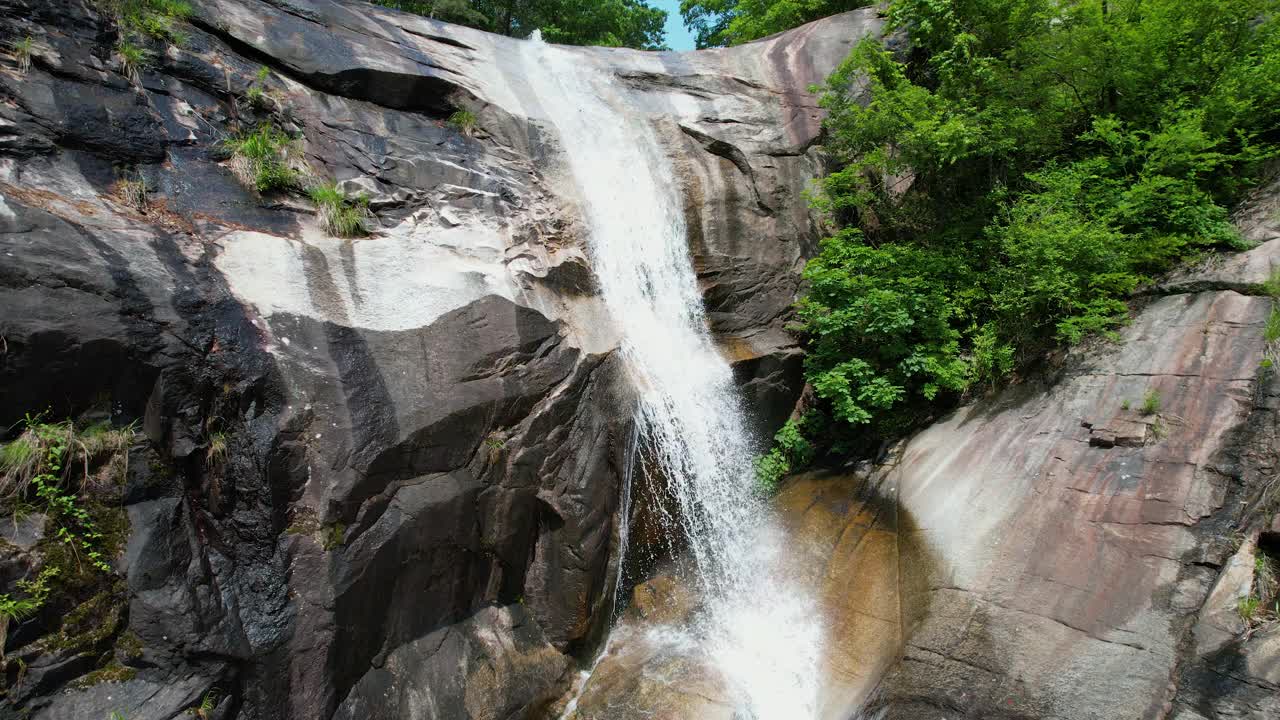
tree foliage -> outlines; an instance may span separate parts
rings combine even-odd
[[[869,5],[868,0],[681,0],[681,12],[685,25],[694,32],[697,47],[702,48],[735,45],[761,38],[831,15]]]
[[[649,6],[647,0],[371,0],[376,4],[514,37],[526,37],[538,29],[547,42],[576,45],[591,45],[645,49],[664,49],[664,28],[667,12]]]
[[[1055,345],[1112,330],[1127,319],[1126,297],[1144,281],[1205,248],[1240,247],[1227,210],[1258,181],[1280,138],[1280,25],[1277,0],[897,0],[889,6],[889,26],[909,32],[911,48],[897,55],[872,40],[863,41],[827,83],[821,101],[827,112],[828,151],[837,168],[821,181],[815,200],[837,227],[804,272],[811,289],[798,305],[800,328],[808,344],[807,376],[829,421],[824,442],[838,450],[909,429],[976,386],[994,383]]]

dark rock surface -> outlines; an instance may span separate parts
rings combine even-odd
[[[120,71],[115,24],[87,0],[0,0],[4,42],[33,37],[32,69],[25,73],[6,55],[0,81],[0,427],[47,408],[54,419],[105,411],[118,425],[137,421],[146,438],[121,491],[132,532],[115,564],[129,597],[95,654],[39,656],[33,631],[11,632],[8,650],[30,660],[20,673],[11,663],[0,717],[172,720],[212,697],[212,717],[261,720],[363,717],[507,718],[531,715],[564,691],[572,663],[590,653],[608,616],[620,474],[632,428],[613,328],[595,295],[576,204],[558,159],[561,145],[519,79],[539,69],[524,62],[520,42],[357,3],[325,0],[198,0],[182,47],[158,44],[135,82]],[[800,191],[818,169],[819,110],[804,88],[823,79],[858,38],[879,28],[873,11],[841,16],[739,49],[687,54],[582,49],[582,59],[616,75],[632,106],[649,114],[673,157],[687,204],[692,246],[717,338],[731,358],[763,432],[782,421],[799,391],[799,353],[782,328],[815,232]],[[355,240],[328,238],[301,196],[258,196],[234,179],[221,141],[242,128],[269,121],[299,135],[299,152],[314,173],[368,196],[375,215],[372,236]],[[142,179],[149,191],[145,207],[127,203],[117,183]],[[476,113],[479,129],[467,134],[443,121],[458,107]],[[267,67],[265,108],[244,99],[260,67]],[[13,552],[3,565],[10,583],[30,568]]]

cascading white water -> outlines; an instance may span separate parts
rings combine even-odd
[[[705,609],[693,627],[678,629],[725,679],[744,716],[765,720],[805,720],[816,715],[821,633],[815,606],[787,577],[780,535],[753,489],[753,449],[729,366],[712,343],[688,249],[685,224],[673,170],[660,147],[649,118],[638,108],[628,107],[613,78],[566,51],[534,40],[526,44],[531,89],[560,135],[589,227],[589,253],[607,308],[621,329],[621,349],[639,393],[638,422],[647,454],[667,484],[704,597]]]

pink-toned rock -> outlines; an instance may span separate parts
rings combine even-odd
[[[1138,313],[1117,344],[1099,341],[1070,354],[1056,383],[1042,389],[1012,388],[995,399],[963,408],[906,443],[895,466],[883,470],[883,483],[897,488],[900,506],[914,518],[919,542],[929,550],[928,613],[911,631],[901,659],[884,678],[878,705],[888,708],[888,717],[921,720],[962,717],[1149,718],[1161,716],[1177,691],[1169,688],[1191,625],[1224,561],[1214,542],[1221,518],[1239,517],[1240,503],[1227,504],[1234,458],[1249,433],[1271,299],[1223,290],[1160,296]],[[1280,247],[1275,241],[1223,263],[1224,282],[1267,266]],[[1159,410],[1146,416],[1135,410],[1152,391],[1159,394]]]

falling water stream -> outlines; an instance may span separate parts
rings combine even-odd
[[[686,228],[675,175],[645,111],[629,106],[614,77],[583,61],[583,56],[537,41],[525,43],[531,87],[559,134],[589,228],[589,253],[605,304],[621,332],[621,351],[638,392],[637,421],[642,454],[654,465],[674,503],[669,532],[680,532],[703,598],[704,608],[688,626],[668,630],[722,676],[741,716],[763,720],[809,720],[816,715],[821,632],[814,604],[788,579],[781,534],[753,489],[752,442],[729,365],[713,345],[688,249]]]

